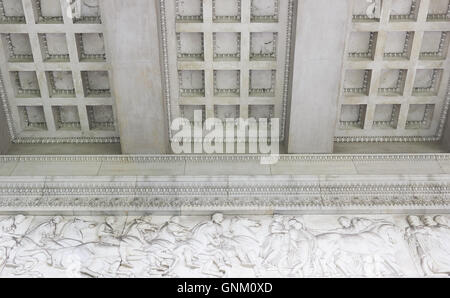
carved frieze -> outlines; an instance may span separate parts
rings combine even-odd
[[[318,216],[227,216],[217,213],[210,217],[114,216],[34,216],[14,215],[0,216],[0,277],[236,277],[369,277],[430,276],[448,276],[450,257],[448,246],[450,242],[450,230],[447,216],[361,216],[357,215],[339,216],[332,215]]]

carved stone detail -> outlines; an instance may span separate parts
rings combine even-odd
[[[447,217],[439,215],[434,217],[426,215],[421,218],[414,215],[412,215],[407,218],[409,226],[406,230],[405,237],[407,240],[416,263],[422,270],[425,276],[432,276],[437,275],[446,276],[450,276],[450,228]]]
[[[256,277],[323,277],[330,276],[353,277],[380,277],[421,276],[421,272],[416,270],[415,266],[426,266],[425,275],[448,274],[450,237],[447,219],[443,216],[435,216],[436,224],[426,227],[414,225],[407,227],[405,216],[385,216],[381,218],[372,216],[339,216],[330,215],[319,218],[304,216],[225,216],[217,212],[212,217],[102,216],[35,216],[13,215],[0,217],[0,277]],[[410,249],[419,254],[419,259],[409,256],[407,242],[411,244]],[[407,238],[403,239],[403,227],[405,227]],[[411,225],[413,217],[409,216],[408,221]]]
[[[366,0],[354,1],[353,20],[348,39],[344,65],[342,89],[339,101],[339,120],[335,135],[335,142],[437,142],[442,138],[450,104],[450,85],[448,81],[448,41],[445,23],[448,19],[448,6],[438,1],[427,2],[411,0],[387,2]],[[431,30],[417,31],[417,28],[424,28],[430,25],[437,25]],[[444,66],[438,69],[434,66],[437,61],[442,61]],[[442,22],[442,27],[436,24],[438,20]]]
[[[4,1],[0,1],[0,26],[2,30],[0,46],[0,62],[2,66],[0,78],[0,100],[5,112],[12,142],[21,144],[48,143],[119,143],[119,134],[116,124],[116,114],[114,108],[114,97],[110,91],[109,80],[110,60],[106,57],[103,36],[105,28],[100,19],[99,0],[83,1],[46,1],[32,0],[29,6],[28,1],[8,1],[9,12],[10,16],[5,15]],[[47,31],[39,29],[44,24],[51,24],[53,29]],[[65,12],[72,8],[74,15],[73,20]],[[92,107],[103,106],[101,111]],[[33,28],[34,34],[25,28]],[[23,27],[22,23],[28,23]]]

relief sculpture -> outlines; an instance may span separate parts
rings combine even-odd
[[[326,220],[326,227],[308,222],[302,217],[276,215],[272,217],[266,216],[228,216],[218,213],[210,217],[152,217],[148,216],[134,217],[117,216],[97,217],[51,217],[14,215],[0,217],[0,276],[5,277],[205,277],[234,277],[243,274],[248,277],[385,277],[406,276],[405,271],[399,259],[398,254],[407,255],[408,246],[412,253],[411,264],[415,262],[425,275],[448,275],[450,271],[450,229],[445,216],[425,217],[409,216],[404,222],[409,224],[403,237],[403,230],[390,220],[351,216],[331,217]]]
[[[409,226],[406,230],[405,236],[410,246],[413,255],[416,261],[420,266],[426,276],[442,275],[446,276],[450,275],[450,228],[447,219],[443,216],[425,216],[421,218],[417,216],[409,216],[407,219]]]
[[[331,231],[316,231],[308,229],[305,225],[295,218],[287,221],[280,217],[275,217],[271,227],[271,232],[263,249],[264,263],[276,270],[280,270],[282,275],[295,276],[342,276],[346,277],[357,276],[398,276],[403,275],[393,255],[393,247],[396,243],[394,234],[399,232],[395,225],[386,221],[357,218],[350,219],[346,217],[340,217],[338,220],[341,227]]]

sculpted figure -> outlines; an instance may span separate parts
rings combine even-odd
[[[95,233],[90,233],[98,226],[98,222],[89,221],[75,217],[65,221],[58,230],[58,237],[56,241],[58,245],[64,247],[68,247],[82,244],[86,242],[98,240],[94,237]]]
[[[41,235],[41,239],[39,239],[39,244],[41,244],[41,246],[46,246],[49,242],[56,241],[60,238],[60,234],[62,226],[65,224],[64,219],[62,216],[56,216],[54,217],[53,217],[48,221],[41,224],[41,227],[47,226],[47,231],[45,232]]]
[[[170,274],[177,260],[177,257],[174,252],[177,242],[187,239],[189,232],[188,228],[181,225],[178,217],[173,217],[161,226],[148,222],[139,221],[137,228],[145,242],[144,247],[148,264],[147,272],[151,275],[157,275],[166,276]]]
[[[395,259],[393,246],[396,242],[399,232],[395,225],[387,221],[355,217],[351,219],[345,216],[338,218],[339,228],[328,231],[309,231],[302,222],[295,218],[288,219],[280,216],[275,216],[269,228],[269,234],[261,249],[261,255],[266,269],[276,269],[284,276],[398,276],[402,273]]]
[[[351,221],[348,217],[344,216],[341,216],[343,217],[339,217],[338,220],[337,220],[341,227],[335,230],[337,232],[346,234],[345,233],[351,234],[352,233],[358,233],[356,225],[355,227],[356,220]]]
[[[418,216],[408,216],[407,219],[409,226],[406,230],[405,235],[410,247],[417,262],[420,266],[426,276],[435,275],[450,275],[450,230],[447,224],[445,217],[441,216],[436,216],[434,219],[430,216],[424,216],[422,219],[422,223]]]
[[[295,218],[290,219],[285,217],[275,215],[269,229],[270,233],[263,244],[261,254],[265,268],[269,270],[277,270],[283,276],[304,276],[311,275],[313,271],[314,263],[313,255],[316,249],[316,238],[311,232],[306,229],[302,222]]]
[[[228,271],[226,266],[232,266],[227,256],[222,249],[223,233],[222,223],[224,219],[223,214],[218,213],[213,215],[210,221],[200,223],[193,227],[191,238],[181,243],[179,247],[182,251],[186,265],[191,268],[200,268],[203,274],[220,277],[224,277]]]
[[[409,225],[405,232],[405,236],[412,251],[417,263],[419,264],[426,275],[433,274],[429,272],[426,263],[430,262],[428,260],[427,252],[425,249],[426,236],[425,227],[422,223],[419,217],[414,215],[412,215],[407,217],[407,221]]]
[[[423,216],[422,219],[423,224],[427,227],[431,227],[430,228],[436,225],[436,224],[432,216]]]
[[[278,215],[274,215],[273,220],[269,227],[269,234],[263,244],[260,255],[263,260],[263,266],[267,269],[278,270],[279,263],[281,259],[287,252],[287,247],[286,245],[288,241],[287,235],[288,233],[287,225],[283,216]]]
[[[75,219],[66,223],[62,229],[62,234],[58,243],[67,245],[62,245],[58,248],[53,249],[51,254],[54,266],[61,269],[69,270],[73,264],[73,260],[77,260],[80,274],[95,277],[115,277],[124,276],[129,277],[134,276],[132,261],[139,261],[146,255],[141,250],[143,242],[136,228],[139,220],[125,221],[121,228],[117,227],[116,217],[106,217],[103,223],[90,222],[79,219]],[[89,239],[85,239],[84,230],[89,231],[86,233],[92,235]]]
[[[236,258],[241,266],[252,268],[258,277],[260,274],[260,268],[261,262],[259,257],[260,243],[255,235],[256,229],[260,227],[261,223],[258,221],[247,218],[235,216],[230,219],[225,219],[222,226],[225,227],[225,231],[223,232],[224,248],[229,254],[231,258]]]
[[[288,234],[289,240],[288,253],[286,259],[287,261],[285,266],[290,269],[288,276],[298,276],[303,277],[312,274],[313,266],[313,254],[316,248],[315,236],[306,229],[302,222],[301,222],[296,219],[292,219],[288,222],[289,228]]]
[[[436,215],[434,219],[436,223],[439,227],[447,228],[445,229],[450,229],[448,221],[446,217],[439,215],[437,217]]]
[[[100,225],[98,232],[98,238],[101,243],[106,245],[115,246],[119,248],[119,254],[122,266],[132,267],[132,265],[128,262],[126,246],[126,241],[122,233],[124,231],[120,231],[114,228],[114,224],[116,223],[116,218],[111,216],[106,218],[104,223]]]
[[[40,276],[43,267],[57,275],[104,277],[133,276],[193,276],[224,277],[240,267],[247,272],[253,271],[256,276],[277,275],[292,277],[331,276],[357,277],[362,276],[402,276],[394,254],[399,250],[395,245],[399,234],[395,225],[385,220],[346,216],[338,217],[336,229],[314,230],[306,226],[299,217],[274,216],[263,231],[261,221],[247,217],[231,216],[226,218],[221,214],[214,214],[209,220],[198,222],[193,227],[182,224],[179,217],[173,217],[162,223],[155,223],[149,216],[125,218],[107,217],[97,222],[75,217],[28,217],[22,216],[0,217],[0,274],[7,276]],[[404,234],[417,258],[420,268],[428,275],[450,275],[450,229],[447,218],[443,216],[409,216],[408,220],[409,226]]]
[[[20,229],[21,225],[25,222],[27,218],[22,215],[15,215],[17,216],[8,217],[0,220],[0,273],[9,261],[14,260],[17,249],[18,244],[23,236],[24,230]]]
[[[62,217],[55,217],[47,221],[40,223],[31,227],[30,222],[34,219],[19,215],[14,218],[14,239],[16,243],[11,249],[8,262],[8,266],[14,268],[13,274],[19,276],[29,276],[33,277],[42,276],[40,272],[35,270],[36,266],[41,263],[47,263],[51,264],[51,257],[46,246],[49,241],[55,237],[56,233],[56,225],[62,221]]]
[[[385,225],[393,225],[389,222],[384,220],[378,220],[355,217],[351,219],[345,216],[343,216],[338,218],[338,223],[342,226],[334,231],[345,234],[349,234],[362,233],[360,232],[371,230],[378,227]]]
[[[178,217],[173,217],[163,225],[160,227],[158,235],[158,239],[164,239],[169,242],[174,243],[187,240],[192,234],[189,228],[180,224],[180,218]]]
[[[439,216],[434,217],[434,222],[435,220],[436,225],[434,228],[437,237],[436,238],[440,240],[440,247],[441,247],[450,254],[450,226],[449,226],[447,218],[443,216],[437,215]]]
[[[320,264],[320,270],[324,275],[363,276],[397,276],[402,274],[393,254],[394,235],[398,231],[393,224],[383,220],[375,220],[360,218],[354,218],[351,220],[345,217],[341,217],[338,221],[343,227],[331,232],[327,232],[316,235],[316,240],[317,248],[315,256]]]

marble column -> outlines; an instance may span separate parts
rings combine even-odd
[[[8,127],[5,114],[2,106],[0,104],[0,154],[4,154],[7,152],[10,145],[11,144],[10,137],[8,130]]]
[[[167,114],[163,97],[163,91],[162,72],[159,37],[159,0],[101,0],[102,18],[106,28],[105,41],[106,39],[107,52],[110,56],[113,67],[112,74],[113,86],[116,103],[122,148],[124,154],[147,154],[168,153],[168,141]]]
[[[297,21],[295,35],[296,40],[293,55],[293,61],[292,98],[290,106],[290,111],[287,149],[289,153],[329,153],[333,152],[334,137],[337,115],[337,105],[347,31],[351,21],[351,1],[343,0],[299,0],[297,10]]]

